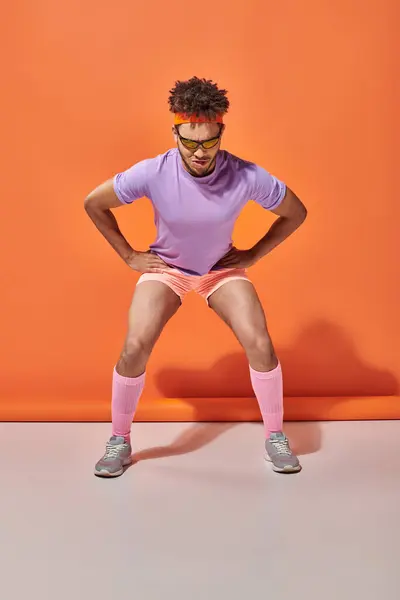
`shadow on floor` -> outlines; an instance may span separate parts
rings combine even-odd
[[[321,319],[310,325],[301,332],[292,347],[275,349],[283,367],[285,395],[302,397],[313,396],[336,396],[342,398],[348,396],[394,395],[399,393],[399,384],[395,376],[390,372],[374,368],[361,359],[353,342],[340,326]],[[184,398],[189,402],[191,398],[226,398],[255,397],[250,383],[248,363],[245,354],[241,351],[221,358],[209,369],[161,369],[156,376],[157,385],[163,397]],[[241,423],[208,423],[207,408],[203,413],[201,403],[195,402],[194,411],[196,424],[191,426],[182,433],[168,446],[145,449],[134,455],[134,462],[183,454],[193,452],[210,443],[220,435]],[[322,444],[320,424],[314,421],[297,425],[285,422],[285,430],[290,440],[294,452],[300,456],[317,452]],[[261,427],[254,435],[261,435],[263,440]]]
[[[211,443],[218,437],[234,427],[241,426],[241,422],[234,423],[197,423],[184,430],[171,444],[164,446],[158,446],[145,449],[133,454],[133,464],[137,463],[141,461],[174,456],[194,452]],[[284,429],[290,440],[293,451],[299,456],[315,453],[321,448],[321,429],[318,422],[307,422],[300,425],[291,423],[285,423]],[[261,423],[257,423],[255,428],[254,435],[260,436],[260,446],[263,439],[263,427]]]
[[[290,441],[293,452],[299,456],[309,455],[318,452],[322,446],[322,434],[320,422],[306,422],[298,423],[288,422],[284,424],[284,430]]]
[[[159,446],[139,451],[133,455],[133,462],[136,463],[140,461],[165,457],[185,454],[193,452],[205,446],[213,441],[228,430],[240,424],[238,423],[196,423],[185,430],[170,444],[166,446]]]

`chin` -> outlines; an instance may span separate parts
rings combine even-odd
[[[199,172],[204,172],[208,170],[210,166],[210,161],[203,165],[199,165],[192,163],[191,168]]]

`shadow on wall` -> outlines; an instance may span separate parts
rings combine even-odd
[[[339,327],[324,321],[320,321],[305,329],[292,348],[276,349],[283,366],[286,396],[347,396],[396,395],[399,388],[397,380],[391,373],[375,369],[362,362],[353,344]],[[250,382],[246,356],[242,352],[221,358],[210,370],[167,369],[159,371],[157,383],[164,397],[254,397]],[[197,423],[184,431],[168,446],[145,449],[134,455],[134,462],[188,453],[195,451],[208,444],[231,428],[241,426],[241,423]],[[317,421],[307,423],[285,423],[285,430],[290,439],[294,452],[300,456],[317,452],[321,447],[321,428]],[[206,413],[203,418],[201,406],[196,402],[196,420],[202,421],[207,419]],[[255,425],[255,435],[262,435],[263,428],[261,422]]]
[[[399,391],[399,383],[392,373],[374,368],[364,362],[358,355],[354,344],[340,327],[325,321],[319,321],[304,329],[291,348],[275,348],[282,364],[284,379],[284,392],[286,396],[374,396],[397,395]],[[200,397],[250,397],[254,396],[249,377],[249,368],[245,353],[241,351],[222,358],[212,367],[206,371],[202,370],[180,368],[160,370],[156,376],[158,387],[163,397],[177,397],[181,398]]]

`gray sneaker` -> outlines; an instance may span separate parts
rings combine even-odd
[[[94,474],[100,477],[116,477],[122,475],[124,471],[124,467],[130,465],[132,462],[132,450],[131,445],[127,443],[123,437],[119,436],[112,436],[106,445],[106,451],[104,455],[97,463],[95,467]]]
[[[291,473],[301,471],[301,466],[297,457],[292,452],[287,437],[282,433],[272,433],[265,443],[266,454],[265,458],[272,463],[272,467],[275,472],[286,473]]]

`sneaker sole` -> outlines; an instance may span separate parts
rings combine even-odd
[[[114,472],[110,472],[105,469],[103,469],[99,471],[95,469],[94,474],[95,476],[105,478],[110,478],[117,477],[121,476],[124,472],[124,467],[126,467],[132,464],[132,459],[128,459],[130,460],[125,460],[123,463],[123,468],[118,471]]]
[[[267,462],[271,463],[273,471],[279,473],[296,473],[302,470],[301,464],[296,467],[293,467],[289,465],[288,465],[284,467],[277,467],[273,462],[267,453],[266,455],[265,453],[265,457],[264,457]]]

